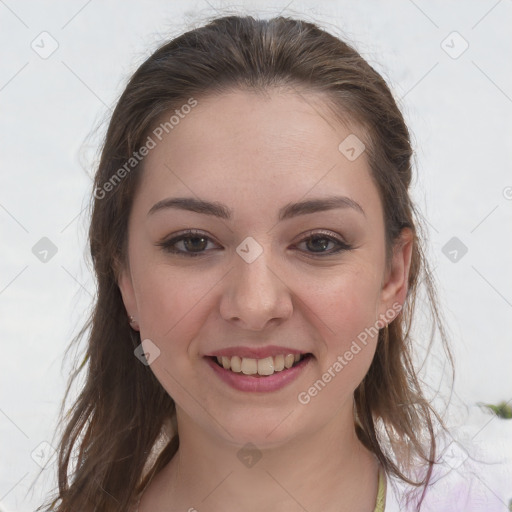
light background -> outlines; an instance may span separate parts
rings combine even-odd
[[[57,412],[64,392],[69,364],[61,368],[64,350],[84,319],[94,292],[94,282],[85,261],[86,207],[98,149],[108,116],[131,73],[163,41],[202,21],[203,17],[230,9],[268,17],[280,12],[314,21],[344,37],[388,80],[403,110],[414,137],[418,174],[413,193],[430,226],[432,267],[435,267],[456,361],[455,397],[459,403],[495,402],[512,400],[512,257],[512,148],[510,122],[512,110],[512,0],[443,2],[409,1],[315,1],[225,3],[200,1],[57,1],[37,2],[0,0],[0,103],[1,167],[0,208],[2,259],[0,278],[1,337],[0,379],[0,503],[10,511],[32,511],[55,482],[50,470],[45,471],[27,497],[28,490],[39,469],[34,458],[53,439]],[[31,250],[42,237],[48,237],[59,251],[42,263]],[[468,249],[455,263],[442,252],[450,238],[457,237]],[[512,434],[506,421],[486,417],[481,424],[494,423],[493,435]],[[46,59],[36,53],[50,50],[54,39],[59,47]]]

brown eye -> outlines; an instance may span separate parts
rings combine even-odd
[[[309,238],[306,242],[306,247],[314,252],[324,252],[328,249],[329,244],[334,243],[331,239],[321,236],[323,237],[313,237]]]
[[[205,249],[207,245],[207,237],[185,237],[181,239],[184,241],[184,246],[187,251],[195,252],[199,252]]]
[[[320,232],[311,235],[301,240],[300,244],[305,244],[306,248],[305,252],[315,256],[328,256],[343,251],[347,251],[353,248],[342,240],[332,235],[327,235]],[[332,250],[328,250],[330,246]]]
[[[203,234],[192,231],[189,231],[180,235],[167,240],[161,241],[157,245],[162,247],[164,251],[174,254],[185,256],[199,256],[203,255],[207,252],[208,243],[212,241],[209,237]]]

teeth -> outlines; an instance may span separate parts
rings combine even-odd
[[[278,355],[273,358],[274,360],[274,371],[281,371],[285,368],[284,361],[285,357],[282,355]]]
[[[230,357],[222,356],[216,357],[217,361],[225,369],[238,373],[242,373],[246,375],[257,375],[268,376],[286,369],[290,368],[296,363],[302,359],[304,355],[298,354],[281,354],[274,357],[270,356],[264,359],[244,358],[237,356]]]
[[[261,359],[257,360],[257,373],[260,375],[267,375],[265,376],[272,375],[274,372],[274,360],[271,356],[264,359]],[[251,359],[250,361],[256,361],[252,359]]]
[[[241,367],[241,372],[247,375],[252,375],[258,373],[258,361],[255,359],[246,358],[242,358]]]
[[[223,366],[227,369],[231,369],[233,372],[237,372],[237,373],[241,372],[241,358],[237,356],[235,356],[230,359],[226,357],[222,357],[223,362]]]

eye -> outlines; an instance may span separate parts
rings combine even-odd
[[[301,244],[305,244],[307,249],[308,256],[319,257],[327,256],[344,251],[352,250],[352,246],[348,244],[340,238],[328,232],[318,231],[302,239],[298,246]],[[331,250],[327,250],[330,244],[336,246]]]
[[[211,239],[203,233],[195,230],[187,230],[187,231],[177,236],[159,242],[155,245],[162,247],[164,251],[182,256],[192,257],[204,255],[209,242]]]
[[[180,256],[192,257],[205,255],[208,251],[208,243],[213,243],[210,237],[200,231],[192,230],[189,230],[171,238],[160,241],[156,245],[162,247],[164,251],[173,254]],[[297,246],[305,243],[306,247],[304,251],[308,256],[319,257],[329,256],[344,251],[352,250],[352,246],[348,244],[338,237],[329,232],[317,231],[302,239]],[[335,245],[331,250],[327,250],[330,244]]]

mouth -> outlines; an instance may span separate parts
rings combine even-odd
[[[261,359],[247,358],[236,356],[231,357],[223,356],[205,356],[219,367],[232,373],[255,377],[255,378],[268,377],[276,374],[304,364],[308,360],[314,356],[310,352],[303,354],[282,354]]]

